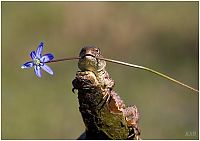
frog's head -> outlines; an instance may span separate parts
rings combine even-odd
[[[97,57],[102,57],[100,50],[100,49],[94,46],[86,46],[85,48],[84,46],[80,52],[79,56],[80,58],[78,64],[79,69],[83,71],[89,70],[90,71],[96,72],[100,71],[105,68],[106,64],[107,63],[103,60],[98,59]]]

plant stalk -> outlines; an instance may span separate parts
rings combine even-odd
[[[142,66],[128,63],[120,61],[110,59],[106,58],[99,58],[101,57],[97,58],[103,60],[110,62],[119,64],[127,66],[136,68],[148,71],[160,76],[165,78],[182,86],[194,91],[199,93],[199,90],[196,89],[177,80],[164,74],[149,68]]]
[[[63,61],[69,60],[73,60],[80,59],[80,57],[67,57],[69,58],[58,59],[52,60],[48,62],[45,63],[51,63]]]

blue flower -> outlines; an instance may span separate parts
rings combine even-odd
[[[21,68],[24,69],[34,67],[35,74],[39,77],[43,76],[42,75],[41,71],[40,67],[41,68],[47,72],[48,73],[52,75],[53,75],[53,72],[50,67],[45,64],[46,63],[50,61],[54,58],[53,54],[47,53],[49,54],[42,55],[43,47],[43,42],[41,42],[36,51],[32,51],[30,54],[30,56],[32,59],[32,61],[27,62],[24,64],[23,64]]]

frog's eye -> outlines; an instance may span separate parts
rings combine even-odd
[[[100,53],[100,50],[97,48],[95,48],[95,52]]]

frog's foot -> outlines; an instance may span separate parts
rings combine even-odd
[[[91,86],[91,82],[86,80],[82,80],[78,82],[75,78],[72,82],[74,87],[73,86],[72,92],[75,93],[75,90],[80,90],[78,89],[87,90],[92,90],[96,88],[92,85]]]
[[[76,78],[72,81],[73,87],[72,91],[74,92],[76,90],[89,90],[94,89],[99,86],[99,84],[96,78],[96,77],[93,72],[89,71],[83,71],[85,72],[79,71],[78,73],[77,71]]]
[[[105,82],[103,83],[105,83],[105,87],[111,89],[113,88],[115,84],[114,80],[113,80],[110,78],[105,78]]]
[[[76,74],[76,76],[84,76],[90,74],[91,71],[78,71]]]

